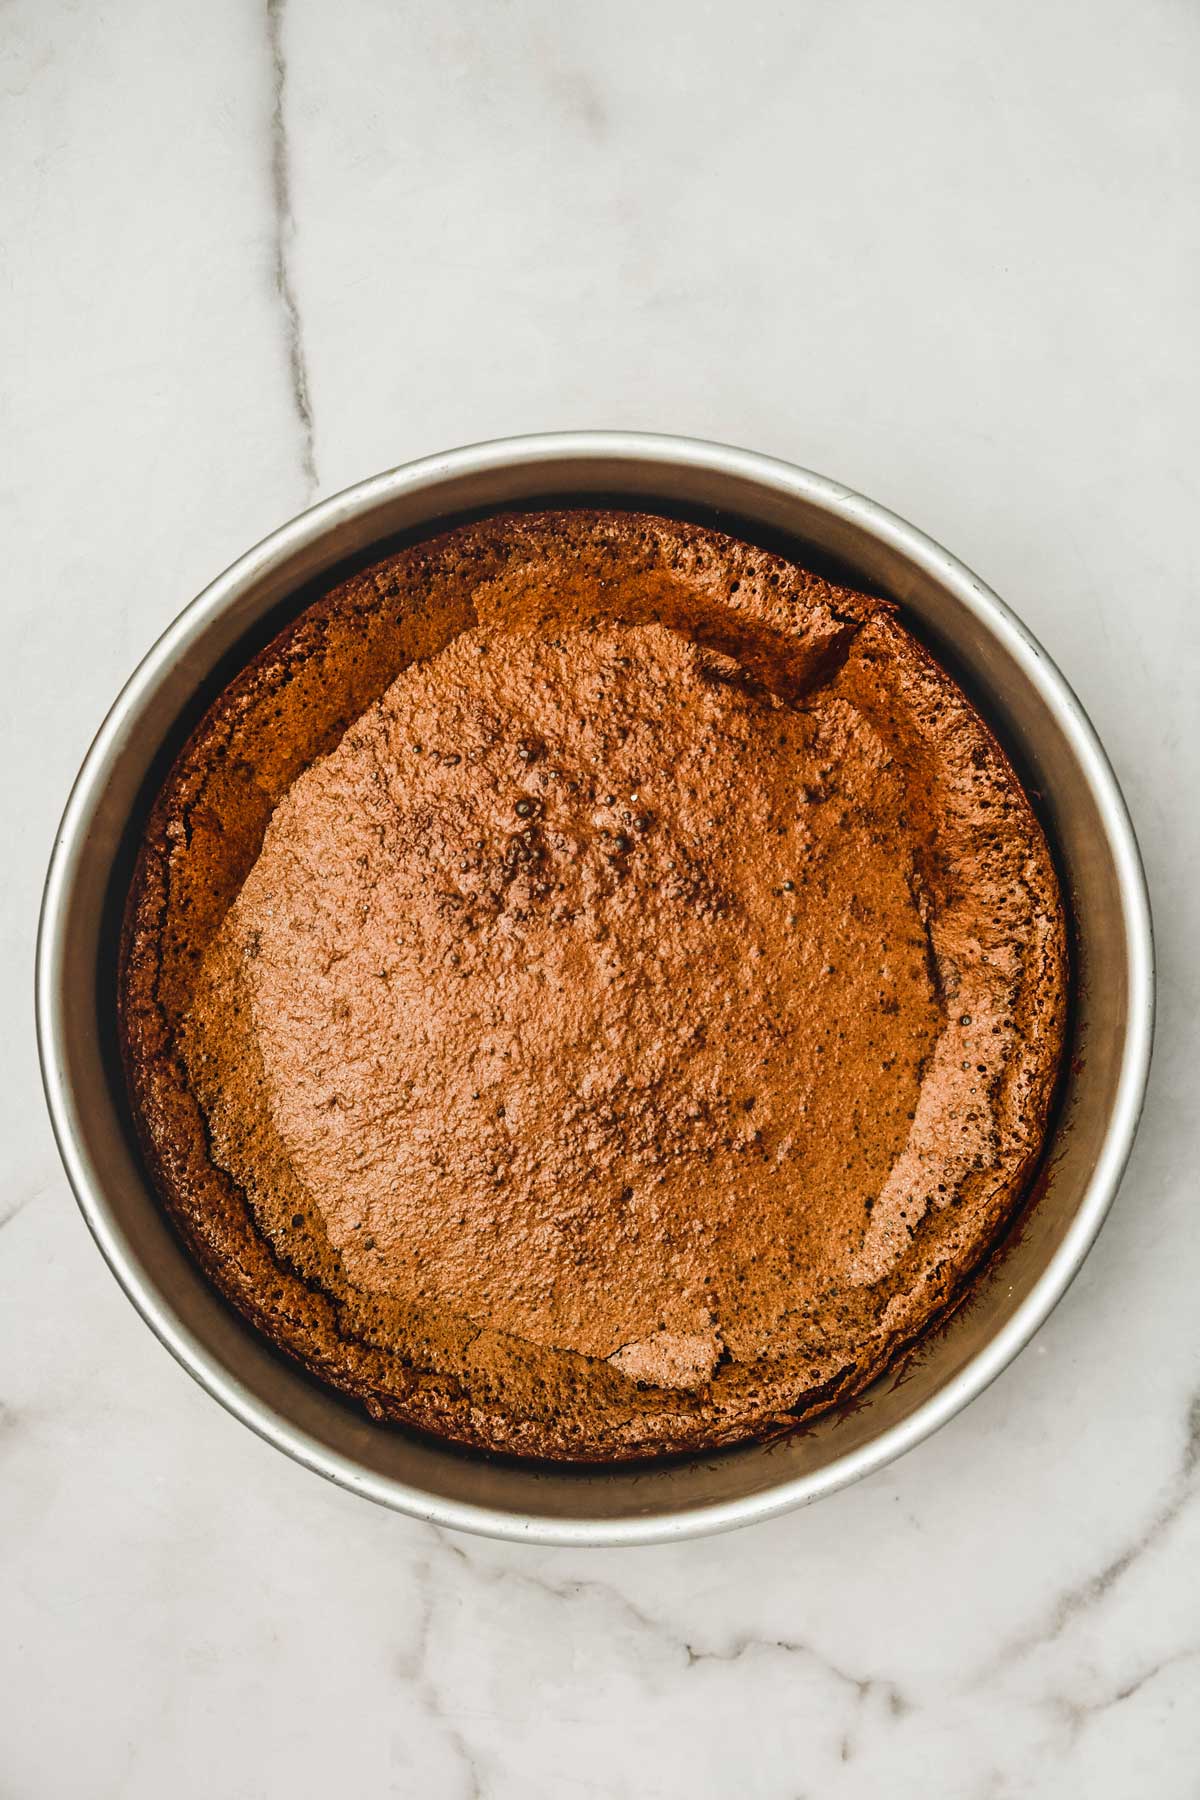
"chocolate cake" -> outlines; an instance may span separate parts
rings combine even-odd
[[[1042,1148],[1064,1036],[1067,966],[1064,911],[1045,839],[1013,770],[975,707],[883,601],[846,590],[769,553],[708,529],[632,513],[569,511],[490,518],[392,555],[318,599],[228,685],[185,746],[151,813],[128,905],[120,981],[122,1039],[134,1112],[161,1198],[212,1282],[279,1349],[372,1414],[481,1449],[597,1462],[697,1450],[776,1433],[858,1391],[959,1296],[1027,1188]]]

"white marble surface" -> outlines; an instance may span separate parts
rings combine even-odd
[[[1198,1014],[1197,304],[1200,299],[1200,13],[1184,0],[906,0],[905,4],[572,0],[271,0],[10,0],[0,14],[5,179],[0,188],[3,834],[0,1084],[0,1793],[15,1800],[254,1800],[313,1795],[670,1797],[1195,1796],[1200,1793],[1200,1233],[1196,1213]],[[669,1549],[577,1554],[448,1537],[335,1492],[254,1439],[176,1369],[123,1300],[75,1213],[43,1115],[30,1026],[30,970],[40,881],[61,801],[95,724],[141,650],[210,574],[313,496],[418,453],[509,431],[600,424],[663,428],[743,442],[825,470],[891,504],[955,548],[1015,604],[1071,675],[1109,746],[1143,837],[1163,966],[1161,1024],[1151,1102],[1123,1194],[1087,1268],[1031,1350],[940,1437],[858,1488],[767,1527]]]

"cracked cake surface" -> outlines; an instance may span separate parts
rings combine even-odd
[[[980,714],[885,602],[841,588],[773,554],[698,526],[632,513],[569,511],[496,517],[397,552],[319,598],[224,689],[185,747],[152,810],[127,909],[118,999],[134,1116],[161,1196],[212,1281],[278,1347],[374,1414],[484,1449],[600,1461],[703,1448],[774,1433],[858,1390],[958,1296],[1030,1182],[1045,1135],[1064,1035],[1067,971],[1065,919],[1049,851],[1026,795]]]

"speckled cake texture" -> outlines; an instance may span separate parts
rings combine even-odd
[[[187,744],[152,811],[128,906],[120,983],[122,1037],[135,1116],[163,1200],[214,1284],[276,1345],[373,1414],[488,1450],[585,1462],[657,1455],[771,1435],[859,1390],[960,1293],[1028,1185],[1044,1140],[1064,1035],[1067,962],[1064,911],[1045,839],[1020,784],[977,710],[883,602],[842,589],[766,551],[689,524],[627,513],[569,511],[493,518],[397,553],[320,598],[230,684]]]

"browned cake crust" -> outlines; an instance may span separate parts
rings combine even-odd
[[[184,748],[152,812],[128,906],[120,985],[122,1039],[135,1115],[162,1198],[213,1283],[274,1343],[372,1413],[478,1447],[540,1457],[598,1461],[709,1447],[776,1432],[862,1388],[959,1293],[1028,1184],[1043,1141],[1063,1041],[1067,960],[1063,910],[1046,842],[1010,765],[971,703],[882,603],[836,587],[768,553],[695,526],[612,511],[493,518],[405,551],[352,578],[309,609],[230,684]]]

